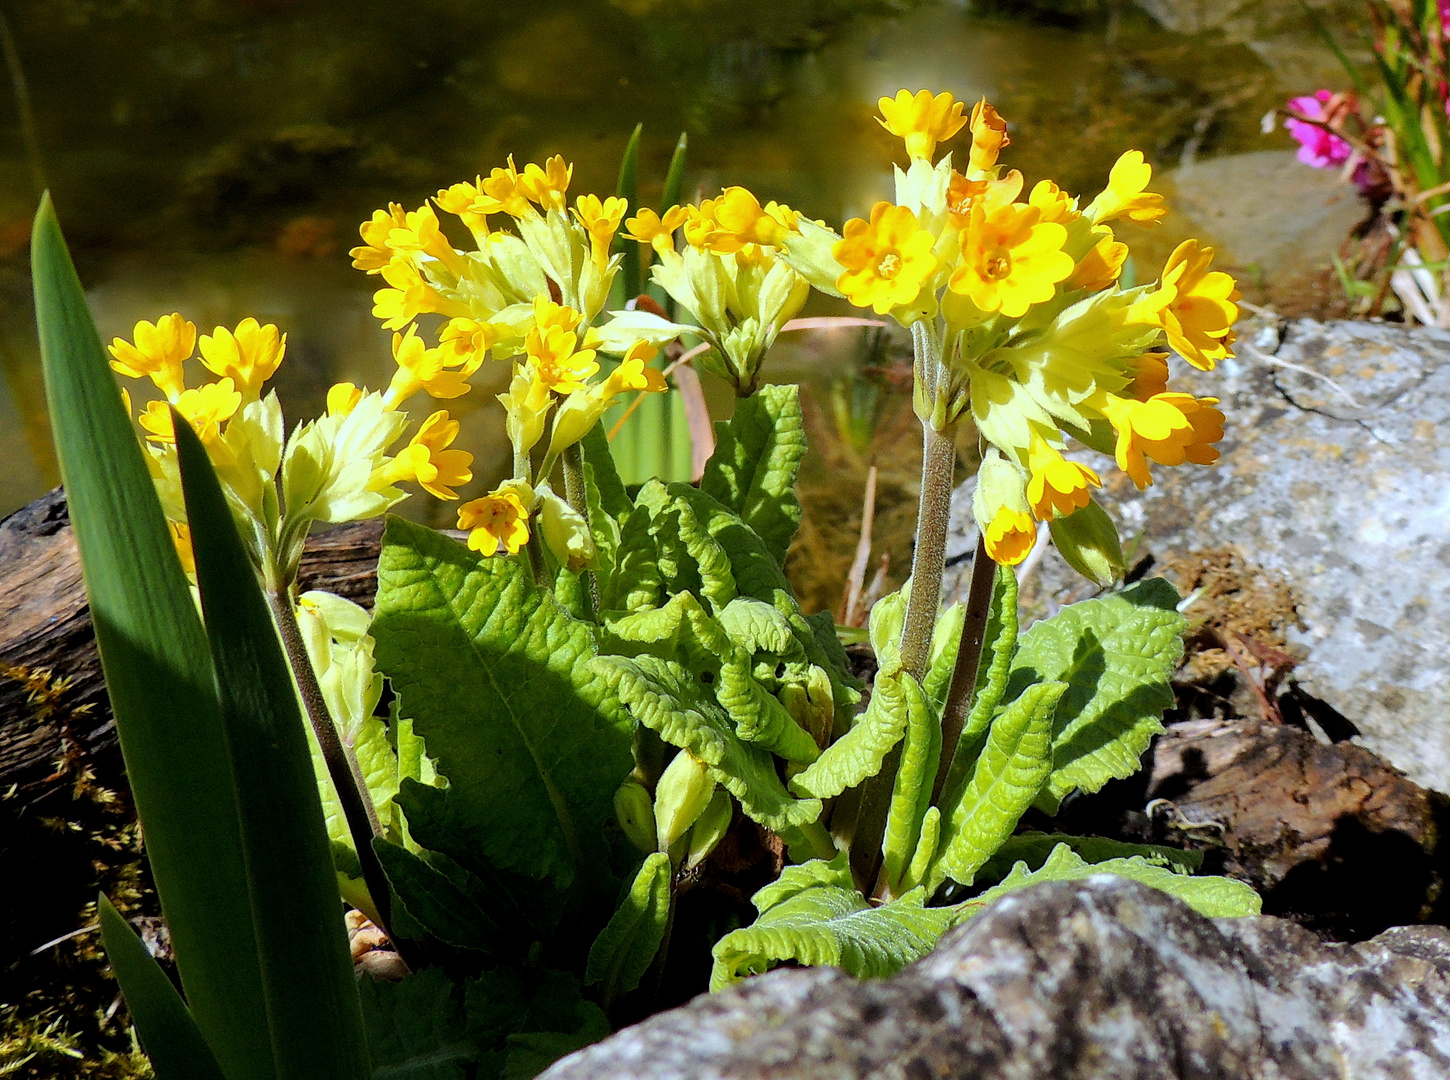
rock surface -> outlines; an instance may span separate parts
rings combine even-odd
[[[945,939],[937,952],[888,980],[859,982],[831,969],[777,971],[655,1017],[558,1063],[542,1076],[551,1080],[727,1078],[731,1080],[968,1077],[977,1080],[1038,1080],[1042,1077],[1126,1080],[1370,1080],[1441,1080],[1450,1073],[1450,932],[1441,927],[1399,928],[1360,945],[1324,945],[1309,932],[1274,918],[1208,920],[1169,896],[1130,882],[1104,876],[1083,882],[1050,884],[1005,897]]]
[[[1239,357],[1210,373],[1196,372],[1175,360],[1174,387],[1221,398],[1227,421],[1222,460],[1215,466],[1154,467],[1155,484],[1142,493],[1096,455],[1082,455],[1101,471],[1108,486],[1101,498],[1126,539],[1144,533],[1137,555],[1151,554],[1158,566],[1208,548],[1235,548],[1246,564],[1288,584],[1301,626],[1287,627],[1287,640],[1308,654],[1294,673],[1305,693],[1326,703],[1357,727],[1362,742],[1423,785],[1450,792],[1450,452],[1450,332],[1378,323],[1301,321],[1247,328],[1239,342]],[[1087,595],[1091,590],[1050,551],[1039,568],[1038,592],[1060,602]],[[970,549],[970,513],[959,512],[950,554]]]

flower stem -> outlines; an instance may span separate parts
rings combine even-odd
[[[905,670],[919,681],[924,678],[930,655],[932,635],[938,617],[955,461],[955,422],[940,432],[927,422],[923,427],[923,463],[916,542],[901,647],[902,664]]]
[[[572,509],[581,516],[586,526],[592,529],[584,472],[582,446],[577,443],[566,448],[561,455],[561,465],[564,481],[566,499]],[[586,573],[592,605],[591,615],[600,608],[600,592],[597,576],[592,569]]]
[[[938,769],[932,790],[931,803],[936,805],[942,793],[961,734],[964,722],[972,706],[985,631],[990,612],[996,569],[996,565],[987,554],[984,537],[980,532],[972,566],[972,576],[964,613],[964,621],[954,670],[943,713],[941,751]]]
[[[306,714],[318,741],[329,775],[341,805],[360,864],[363,878],[381,922],[380,927],[410,967],[416,967],[406,944],[394,935],[391,928],[392,900],[389,883],[372,844],[373,838],[381,833],[379,820],[357,762],[341,739],[326,704],[305,646],[288,591],[284,585],[266,588],[266,596],[293,673]]]

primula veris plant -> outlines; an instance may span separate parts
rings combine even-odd
[[[1017,830],[1022,814],[1133,773],[1167,706],[1184,623],[1173,587],[1155,579],[1117,590],[1124,563],[1113,522],[1091,496],[1111,466],[1146,488],[1156,466],[1212,463],[1224,420],[1216,401],[1168,389],[1170,350],[1204,371],[1231,354],[1237,290],[1195,240],[1177,247],[1156,283],[1124,288],[1118,222],[1152,225],[1166,212],[1141,153],[1127,151],[1085,208],[1047,179],[1031,187],[1000,163],[1008,125],[984,100],[969,110],[949,94],[905,91],[880,101],[881,123],[907,147],[893,197],[836,229],[737,186],[694,204],[635,207],[632,155],[616,196],[569,195],[572,169],[563,159],[501,167],[445,189],[415,211],[391,204],[362,225],[354,265],[379,280],[373,311],[391,335],[396,370],[385,390],[334,385],[324,415],[288,431],[267,381],[284,357],[285,335],[251,320],[204,335],[178,313],[140,324],[110,349],[118,373],[152,382],[166,401],[139,414],[149,467],[183,560],[196,539],[181,490],[174,416],[184,418],[209,457],[268,598],[310,718],[323,817],[344,896],[386,927],[415,972],[401,983],[362,986],[374,1065],[398,1076],[452,1062],[456,1075],[524,1076],[650,1009],[668,970],[675,984],[721,987],[781,963],[838,965],[860,976],[888,974],[930,950],[943,933],[1010,889],[1108,871],[1144,881],[1217,916],[1257,911],[1257,896],[1235,881],[1191,877],[1196,862],[1176,851]],[[915,348],[915,405],[925,436],[919,531],[911,580],[869,613],[876,672],[865,708],[830,614],[804,612],[783,569],[802,511],[793,489],[806,442],[797,388],[763,383],[763,362],[814,288],[908,329]],[[667,390],[670,372],[690,357],[737,393],[698,481],[622,482],[602,419],[610,407]],[[294,594],[302,543],[311,525],[380,515],[414,486],[457,507],[464,543],[395,517],[384,530],[375,612],[322,593]],[[710,958],[670,945],[682,904],[728,836],[764,835],[785,865],[753,898],[755,921],[717,926]],[[463,397],[486,364],[507,365],[498,419],[514,451],[510,477],[470,498],[471,461],[447,412],[409,403]],[[1068,562],[1109,591],[1018,633],[1015,565],[1034,548],[1043,524]],[[972,505],[981,538],[966,602],[940,611],[945,535],[959,430],[970,422],[982,449]],[[964,169],[937,150],[969,131]],[[211,379],[193,387],[186,367],[196,350]],[[1075,443],[1107,458],[1085,465]]]

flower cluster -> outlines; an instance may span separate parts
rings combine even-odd
[[[1033,548],[1039,522],[1050,522],[1060,550],[1081,569],[1095,562],[1089,549],[1103,541],[1103,513],[1091,501],[1099,473],[1064,457],[1069,437],[1111,456],[1140,489],[1152,482],[1148,461],[1166,465],[1215,461],[1223,420],[1214,400],[1168,390],[1165,346],[1204,371],[1232,353],[1238,294],[1229,275],[1209,269],[1213,252],[1190,239],[1176,248],[1156,283],[1125,289],[1118,281],[1128,252],[1112,226],[1123,221],[1152,226],[1166,213],[1162,197],[1147,190],[1152,170],[1138,150],[1124,153],[1110,172],[1107,188],[1085,206],[1047,179],[1026,190],[1021,172],[1000,166],[998,156],[1009,143],[1006,122],[983,100],[969,112],[950,95],[903,91],[880,101],[881,124],[905,142],[910,164],[896,171],[896,201],[876,203],[868,218],[850,219],[839,233],[795,215],[786,222],[762,209],[755,222],[736,222],[738,233],[755,227],[773,237],[779,256],[819,288],[910,327],[917,341],[916,406],[924,422],[945,433],[969,415],[986,445],[987,460],[979,479],[976,513],[990,555],[1003,564],[1017,563]],[[965,170],[955,169],[950,153],[933,162],[935,149],[966,128],[972,140]]]
[[[505,427],[514,452],[514,476],[497,489],[459,506],[458,521],[476,551],[517,553],[530,538],[529,522],[537,513],[552,551],[561,563],[578,567],[593,555],[578,512],[553,494],[547,480],[556,463],[588,433],[620,394],[665,390],[665,377],[654,361],[659,348],[686,329],[650,313],[604,311],[621,256],[610,253],[628,208],[625,199],[587,194],[568,201],[572,167],[557,155],[542,164],[508,165],[442,190],[415,211],[393,204],[360,226],[362,244],[351,252],[356,267],[381,278],[385,286],[374,296],[374,313],[393,333],[398,372],[383,398],[394,407],[419,390],[443,399],[467,393],[471,375],[488,359],[513,363],[506,391],[497,398],[506,410]],[[437,209],[459,219],[475,243],[471,251],[455,248],[440,224]],[[424,342],[419,320],[435,315],[436,345]],[[550,435],[537,471],[531,454]],[[601,377],[601,356],[616,358],[611,370]]]
[[[292,580],[310,522],[343,522],[377,516],[407,496],[397,485],[413,481],[440,498],[456,498],[451,487],[470,481],[472,455],[450,447],[459,425],[441,410],[427,417],[402,449],[389,453],[408,425],[408,416],[396,409],[402,398],[395,392],[368,394],[348,386],[333,388],[327,417],[301,425],[286,439],[281,408],[275,392],[262,393],[284,358],[286,335],[249,317],[232,329],[220,327],[198,339],[197,326],[176,312],[152,322],[137,322],[130,341],[117,337],[110,346],[113,368],[129,378],[149,378],[165,399],[147,402],[138,419],[146,434],[147,458],[185,566],[190,566],[190,547],[175,450],[173,410],[192,427],[207,450],[258,567],[278,581]],[[185,368],[199,345],[201,364],[214,378],[189,389]],[[415,353],[406,342],[394,348],[406,359]]]

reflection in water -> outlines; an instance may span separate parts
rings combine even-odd
[[[1021,136],[1006,158],[1032,181],[1050,172],[1071,190],[1095,193],[1119,151],[1136,145],[1159,165],[1274,145],[1258,135],[1258,117],[1315,78],[1311,33],[1290,21],[1297,3],[1250,5],[1274,32],[1261,42],[1243,29],[1188,35],[1167,31],[1127,0],[1000,2],[974,14],[969,4],[814,0],[543,0],[524,7],[432,0],[399,19],[397,5],[376,0],[34,0],[11,18],[31,93],[44,164],[105,338],[129,334],[135,321],[178,309],[205,329],[253,315],[290,333],[280,393],[292,421],[318,410],[326,385],[341,378],[380,386],[391,367],[386,335],[368,313],[374,281],[346,267],[358,220],[392,199],[413,206],[442,186],[515,156],[520,162],[560,151],[576,163],[574,190],[609,191],[628,130],[646,121],[640,176],[652,201],[679,130],[690,132],[690,192],[737,182],[837,223],[888,193],[896,142],[872,121],[876,98],[902,87],[948,89],[964,100],[988,94]],[[10,271],[0,282],[0,450],[13,465],[0,475],[0,514],[53,484],[22,261],[25,227],[35,200],[17,118],[10,102],[0,107],[0,258]],[[816,386],[816,440],[832,439],[828,383],[863,356],[859,333],[784,338],[769,373]],[[481,486],[505,471],[500,421],[489,391],[458,402]],[[851,533],[867,457],[832,444],[818,460],[833,463],[823,533]],[[914,496],[914,447],[876,443],[875,455],[892,466],[882,484],[883,523]],[[841,581],[850,541],[821,568],[823,579]],[[1164,20],[1183,19],[1175,0],[1152,0]],[[1167,249],[1149,243],[1134,252],[1153,267]]]

